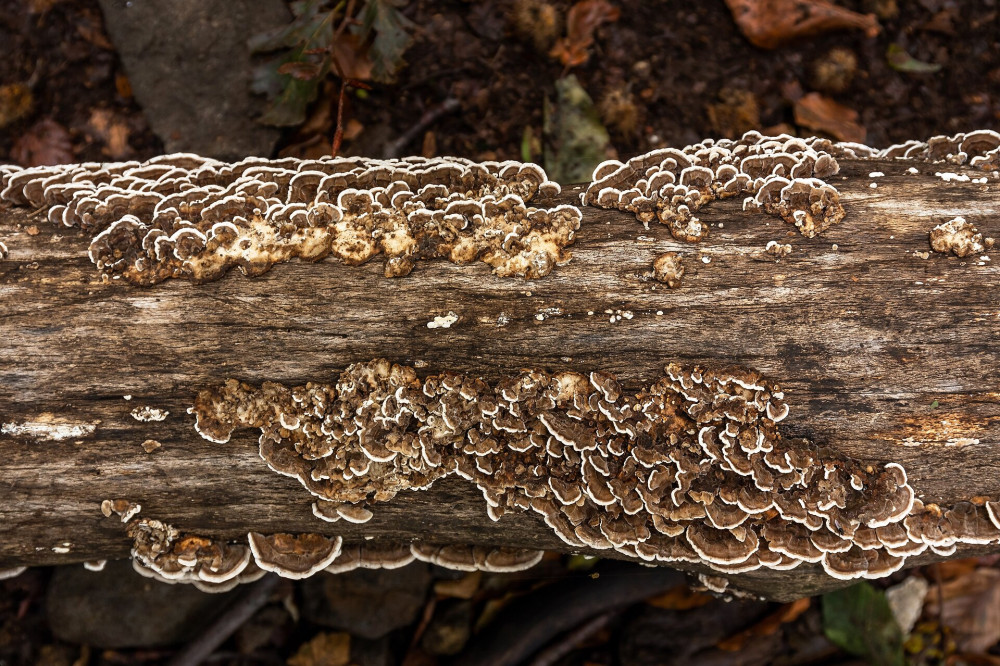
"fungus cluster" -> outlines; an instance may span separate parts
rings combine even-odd
[[[368,542],[345,544],[340,536],[328,537],[314,533],[298,534],[281,533],[268,535],[250,532],[245,543],[233,543],[182,533],[174,527],[159,520],[135,519],[126,526],[127,535],[133,539],[132,556],[134,569],[142,575],[167,583],[189,583],[206,592],[227,592],[239,584],[256,581],[268,571],[285,578],[302,579],[323,571],[334,574],[350,571],[358,568],[391,569],[402,567],[417,559],[460,571],[512,572],[530,568],[540,561],[544,551],[509,548],[437,545],[422,543]],[[99,571],[103,565],[87,567]]]
[[[884,576],[900,568],[908,557],[929,549],[947,555],[961,541],[1000,540],[1000,521],[990,507],[964,503],[945,510],[916,500],[903,468],[896,462],[874,467],[818,449],[803,440],[781,438],[776,426],[790,412],[781,390],[752,371],[667,367],[663,377],[637,393],[626,392],[611,373],[525,371],[491,385],[478,378],[447,372],[419,379],[412,368],[380,360],[349,366],[334,384],[313,383],[293,388],[270,382],[258,388],[233,380],[198,395],[194,407],[198,431],[210,441],[225,442],[237,427],[259,428],[259,454],[274,471],[297,478],[318,500],[313,512],[327,519],[368,520],[373,504],[390,500],[400,491],[424,489],[452,473],[474,483],[484,496],[487,514],[495,520],[508,511],[535,511],[570,546],[612,550],[647,561],[702,563],[727,574],[762,568],[789,569],[803,562],[819,562],[829,575],[843,579]],[[416,557],[445,557],[413,550]]]
[[[924,141],[911,140],[901,144],[896,144],[880,151],[874,151],[861,157],[900,158],[964,165],[983,170],[1000,170],[1000,133],[993,130],[978,130],[967,133],[959,133],[953,136],[936,136]]]
[[[614,160],[604,162],[595,169],[591,183],[582,197],[584,203],[632,212],[646,227],[655,220],[667,226],[675,239],[687,242],[698,242],[707,235],[708,227],[696,215],[702,206],[714,200],[743,195],[745,209],[759,209],[778,216],[797,227],[804,236],[813,237],[845,217],[837,189],[822,180],[840,171],[834,154],[850,154],[828,140],[815,138],[803,139],[788,136],[766,137],[752,130],[737,140],[707,140],[681,149],[671,148],[658,149],[622,163]]]
[[[259,275],[275,264],[296,257],[313,262],[331,254],[354,266],[382,253],[387,277],[407,275],[419,259],[446,259],[461,265],[483,260],[500,276],[542,277],[570,258],[564,248],[572,243],[582,215],[575,206],[537,208],[526,205],[534,199],[558,194],[559,188],[538,165],[513,162],[473,162],[458,158],[412,158],[385,161],[363,158],[326,158],[315,160],[249,158],[233,165],[189,154],[174,154],[139,162],[50,166],[21,169],[6,166],[0,172],[1,200],[47,208],[50,221],[91,233],[90,258],[105,275],[140,284],[153,284],[174,276],[200,282],[216,279],[236,265],[247,275]]]
[[[147,519],[135,519],[127,525],[127,535],[133,539],[132,555],[133,568],[144,576],[168,583],[189,583],[206,592],[226,592],[241,583],[251,582],[263,576],[265,571],[251,561],[251,548],[245,544],[234,544],[192,535],[183,535],[174,527],[157,520]]]

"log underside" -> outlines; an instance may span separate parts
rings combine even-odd
[[[0,566],[59,564],[127,556],[130,543],[118,518],[106,519],[99,510],[102,499],[125,498],[143,505],[140,516],[162,520],[190,533],[237,539],[248,532],[318,532],[346,538],[498,545],[563,550],[568,548],[536,515],[508,515],[491,522],[478,489],[454,477],[374,506],[375,517],[364,525],[322,523],[311,514],[312,497],[296,480],[275,474],[258,458],[256,431],[238,430],[226,445],[199,438],[186,411],[198,391],[231,377],[252,383],[331,381],[349,364],[384,357],[427,374],[450,370],[491,379],[525,368],[614,372],[627,389],[648,385],[668,363],[754,369],[783,387],[792,412],[779,426],[784,437],[804,437],[862,462],[899,462],[923,502],[945,505],[978,497],[1000,498],[1000,392],[996,332],[1000,327],[1000,264],[927,252],[930,227],[962,214],[988,236],[1000,236],[1000,185],[944,182],[927,163],[908,175],[909,161],[843,160],[835,183],[847,213],[844,222],[809,240],[776,217],[741,211],[739,200],[716,201],[698,213],[712,231],[699,245],[676,242],[662,226],[644,230],[631,214],[586,207],[570,263],[539,280],[494,277],[487,266],[421,262],[407,278],[386,279],[378,259],[356,268],[336,261],[281,263],[259,278],[233,273],[204,286],[174,280],[146,288],[103,280],[86,255],[87,239],[78,230],[54,228],[39,212],[0,208],[0,235],[11,255],[0,263],[0,421],[5,424],[41,423],[36,432],[0,435]],[[844,585],[812,565],[789,571],[762,570],[732,577],[735,586],[781,600]],[[686,271],[681,288],[672,290],[648,277],[653,258],[666,250],[684,254]],[[164,421],[138,422],[129,412],[143,405],[170,411]],[[778,259],[762,251],[771,239],[793,245],[792,255]],[[450,328],[428,328],[427,323],[450,312],[459,318]],[[579,202],[580,187],[569,187],[551,204]],[[955,556],[997,550],[995,546],[961,546]],[[45,439],[78,425],[82,436]],[[150,438],[162,447],[148,454],[141,445]],[[927,554],[907,562],[915,565],[936,558]]]

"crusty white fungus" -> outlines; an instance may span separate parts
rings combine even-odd
[[[20,423],[11,422],[0,425],[0,433],[16,437],[25,437],[41,441],[60,441],[88,437],[93,435],[99,422],[85,423],[70,421],[56,416],[50,413],[44,413],[35,421],[27,421]]]
[[[98,572],[102,571],[105,568],[107,561],[106,559],[98,559],[100,560],[86,561],[83,564],[84,568],[89,571]]]
[[[450,311],[444,316],[435,316],[434,319],[426,324],[427,328],[433,329],[440,328],[449,328],[458,321],[459,317],[454,312]]]
[[[25,572],[28,568],[25,566],[18,566],[16,567],[4,568],[0,568],[0,580],[10,579],[18,576]]]
[[[905,559],[929,548],[940,553],[963,539],[1000,539],[986,508],[961,503],[949,509],[930,508],[917,501],[900,464],[868,465],[815,447],[806,440],[782,437],[776,426],[790,414],[781,389],[750,371],[667,366],[662,377],[644,390],[625,390],[610,373],[524,371],[491,385],[478,378],[447,372],[419,379],[414,369],[380,360],[351,366],[332,384],[313,383],[291,389],[269,381],[258,388],[235,381],[199,394],[192,409],[203,437],[223,443],[238,426],[260,429],[260,455],[274,471],[297,478],[319,500],[313,512],[343,517],[343,507],[373,507],[403,491],[429,488],[437,479],[456,474],[482,491],[488,516],[497,521],[506,512],[534,511],[561,538],[574,547],[609,549],[647,562],[701,562],[724,574],[761,568],[790,569],[802,562],[819,562],[831,576],[847,579],[884,576],[904,565]],[[417,545],[415,556],[466,568],[479,557],[474,549]],[[291,431],[280,424],[295,421],[299,425]]]
[[[9,255],[9,251],[6,245],[2,242],[0,242],[0,260],[6,259]]]
[[[445,259],[461,265],[483,260],[500,276],[542,277],[571,257],[564,248],[572,243],[582,215],[577,207],[531,208],[530,201],[558,194],[559,188],[538,165],[513,162],[473,162],[459,158],[411,158],[385,161],[353,157],[312,160],[248,158],[232,165],[188,154],[165,155],[141,164],[134,162],[5,169],[1,199],[47,208],[50,222],[79,227],[92,234],[89,257],[106,276],[149,285],[171,277],[203,281],[214,280],[236,265],[247,275],[260,275],[273,265],[296,257],[313,262],[332,254],[350,265],[359,265],[380,254],[384,256],[386,277],[407,275],[419,259]]]
[[[937,226],[930,231],[930,242],[932,249],[936,252],[946,254],[950,252],[959,257],[964,257],[979,254],[985,251],[983,236],[978,231],[974,225],[968,222],[962,217],[956,217]]]
[[[135,420],[145,422],[156,422],[165,420],[169,413],[169,411],[162,409],[149,406],[135,407],[130,413]]]

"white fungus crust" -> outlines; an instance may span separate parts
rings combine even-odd
[[[829,575],[842,579],[882,577],[902,567],[908,557],[929,549],[944,555],[958,543],[1000,542],[1000,511],[964,502],[947,509],[917,501],[904,470],[897,462],[875,467],[816,448],[805,440],[782,438],[775,425],[790,414],[781,389],[751,371],[666,367],[664,377],[638,392],[626,392],[609,372],[590,373],[525,371],[490,385],[479,379],[448,372],[419,379],[414,369],[380,360],[349,366],[334,384],[313,383],[293,388],[270,382],[256,388],[233,380],[198,395],[193,408],[199,432],[212,441],[225,442],[237,427],[259,428],[260,457],[275,471],[298,479],[318,500],[313,512],[327,520],[344,518],[345,507],[369,509],[402,491],[426,489],[439,479],[454,474],[473,483],[483,494],[488,515],[495,520],[507,512],[535,511],[570,546],[609,549],[650,562],[697,562],[723,573],[793,568],[803,562],[819,562]],[[441,547],[417,546],[413,555],[433,562]]]
[[[47,208],[50,222],[92,233],[89,256],[104,275],[147,285],[172,277],[201,282],[217,279],[235,265],[248,275],[260,275],[273,265],[296,257],[313,262],[331,254],[351,265],[359,265],[380,254],[384,256],[386,277],[407,275],[419,259],[445,259],[461,265],[483,260],[500,276],[542,277],[571,258],[564,248],[572,243],[582,215],[577,207],[531,208],[530,201],[559,194],[559,188],[538,165],[508,161],[475,163],[461,158],[411,158],[385,161],[358,157],[311,160],[250,158],[231,164],[189,154],[172,154],[143,162],[95,163],[27,168],[1,167],[0,200]]]

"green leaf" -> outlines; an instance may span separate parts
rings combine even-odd
[[[521,161],[527,163],[532,161],[532,150],[533,132],[530,125],[525,127],[523,132],[520,150],[521,154]]]
[[[601,123],[591,98],[581,86],[573,74],[556,81],[556,100],[553,105],[547,98],[544,109],[544,166],[551,179],[557,182],[569,184],[589,181],[595,167],[605,159],[609,140],[608,132]]]
[[[567,569],[571,571],[584,571],[592,569],[600,560],[600,558],[593,556],[576,554],[571,556],[570,557],[567,563]]]
[[[935,408],[939,407],[939,402],[938,400],[934,400],[931,404],[931,408]]]
[[[903,666],[904,660],[902,632],[883,593],[865,581],[851,587],[828,593],[822,596],[822,605],[824,632],[829,640],[847,652],[865,659],[868,663],[880,666]]]
[[[299,125],[305,121],[307,108],[317,97],[319,87],[329,68],[329,56],[323,59],[322,63],[314,69],[310,68],[316,75],[312,78],[303,79],[296,76],[294,70],[301,64],[307,64],[303,46],[284,57],[273,61],[261,67],[254,75],[253,88],[254,92],[269,92],[264,86],[271,86],[270,90],[280,86],[280,93],[272,100],[264,114],[258,120],[263,124],[282,127]],[[292,74],[280,72],[292,70]]]
[[[910,73],[933,73],[938,71],[942,68],[940,64],[926,63],[915,59],[897,43],[891,43],[888,48],[886,56],[889,66],[898,71]]]
[[[409,32],[415,25],[397,9],[397,6],[406,3],[392,0],[367,0],[361,12],[361,25],[358,34],[365,40],[374,30],[374,37],[369,55],[373,65],[372,76],[375,81],[386,83],[392,82],[396,73],[404,63],[402,56],[412,43],[413,39]]]

